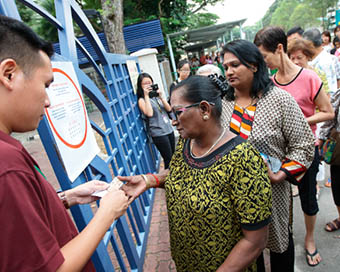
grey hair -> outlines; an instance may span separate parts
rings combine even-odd
[[[209,74],[217,74],[218,76],[222,76],[222,74],[221,69],[216,66],[212,64],[207,64],[202,66],[197,70],[196,75]]]
[[[303,38],[304,38],[312,42],[315,47],[320,47],[322,44],[322,37],[321,33],[318,28],[313,27],[306,30],[303,34]]]

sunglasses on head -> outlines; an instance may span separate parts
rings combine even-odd
[[[196,103],[183,107],[176,109],[172,109],[172,111],[175,117],[175,120],[178,121],[179,116],[184,112],[193,107],[199,106],[201,102],[197,102],[199,103]],[[210,105],[214,106],[215,104],[216,103],[208,102]]]

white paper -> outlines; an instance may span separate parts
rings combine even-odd
[[[100,198],[107,194],[111,186],[117,186],[118,190],[119,189],[125,184],[116,177],[109,183],[109,187],[105,190],[97,191],[93,193],[92,192],[92,196],[100,197]]]
[[[69,179],[73,182],[99,152],[99,148],[95,139],[88,117],[82,93],[75,71],[71,62],[52,62],[54,81],[47,90],[51,105],[45,111],[46,115],[57,145],[58,149]]]

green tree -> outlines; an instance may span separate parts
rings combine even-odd
[[[286,30],[290,29],[291,27],[299,25],[303,28],[307,28],[312,26],[321,27],[324,29],[328,29],[329,27],[326,19],[328,9],[336,6],[337,0],[276,0],[269,9],[261,21],[263,26],[273,25],[277,25],[282,27]]]
[[[120,53],[125,53],[124,43],[122,29],[123,25],[154,19],[160,19],[164,35],[184,30],[197,28],[214,24],[217,22],[218,16],[206,12],[205,9],[208,5],[213,5],[222,0],[161,0],[125,0],[124,2],[121,0],[76,0],[79,5],[84,9],[94,9],[100,12],[103,23],[102,27],[100,17],[89,18],[93,26],[96,31],[101,31],[104,25],[106,35],[108,36],[109,45],[111,52]],[[19,4],[21,13],[25,21],[30,25],[45,39],[54,42],[58,40],[57,30],[48,22],[35,13]],[[55,15],[54,0],[35,0],[36,3],[44,7],[50,14]],[[173,40],[173,47],[180,49],[184,45],[183,36]],[[75,24],[74,29],[77,36],[82,35],[80,30]]]
[[[305,11],[309,9],[307,3],[300,3],[295,8],[286,26],[286,30],[288,30],[293,27],[296,26],[300,26],[305,29],[312,26],[321,24],[319,23],[321,22],[317,19],[319,16],[318,11],[314,9],[310,9],[310,13]]]
[[[298,0],[287,0],[282,2],[281,2],[277,9],[274,12],[272,16],[270,24],[273,25],[279,26],[283,28],[287,31],[289,27],[289,23],[291,15],[295,8],[298,6],[299,2]]]

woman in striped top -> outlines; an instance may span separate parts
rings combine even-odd
[[[312,162],[314,153],[314,138],[311,130],[301,110],[293,97],[285,91],[275,86],[269,77],[266,64],[259,50],[253,43],[243,40],[229,42],[224,48],[224,65],[228,82],[230,86],[228,94],[223,104],[222,123],[232,131],[247,140],[268,158],[277,158],[281,164],[277,170],[268,169],[268,173],[272,183],[273,205],[272,221],[270,225],[268,247],[271,252],[271,271],[294,271],[294,246],[291,233],[292,215],[290,183],[298,183]],[[264,271],[263,258],[258,258],[258,271]]]

